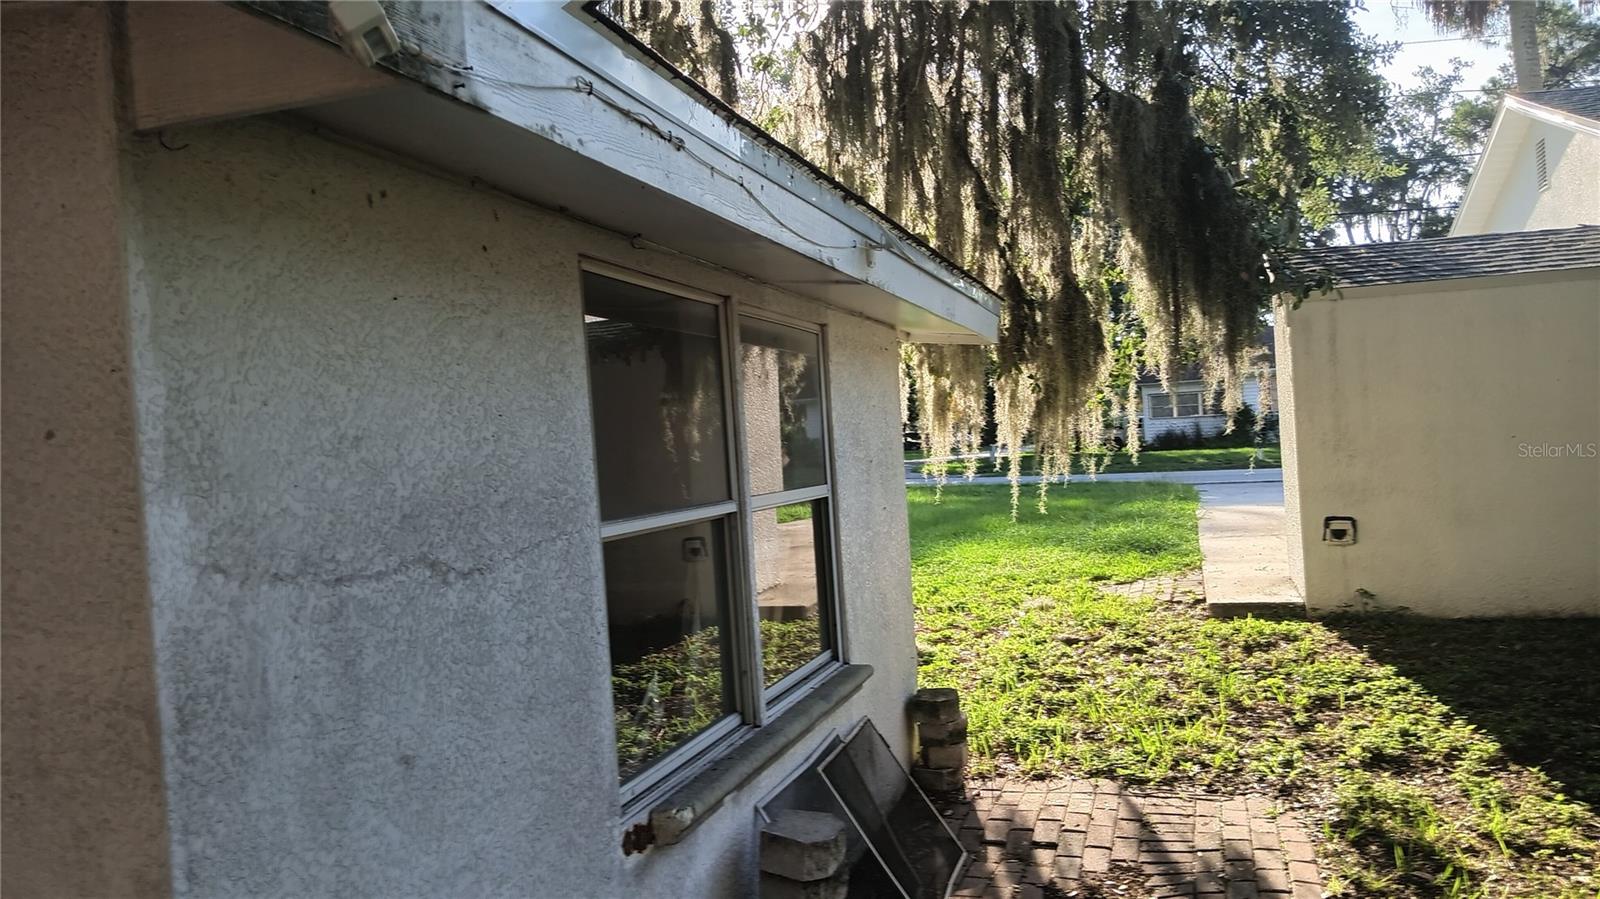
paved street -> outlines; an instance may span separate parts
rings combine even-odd
[[[1141,481],[1158,481],[1196,485],[1215,484],[1274,484],[1278,486],[1281,506],[1281,489],[1282,473],[1280,468],[1260,468],[1256,469],[1230,469],[1206,471],[1178,471],[1101,474],[1093,481],[1104,482]],[[981,476],[969,481],[953,474],[947,483],[1004,484],[1010,483],[1005,476]],[[934,481],[917,473],[907,477],[906,483],[911,486],[931,486]],[[1086,475],[1074,473],[1068,484],[1091,483],[1091,479]],[[1024,476],[1020,479],[1022,484],[1037,484],[1040,476]]]

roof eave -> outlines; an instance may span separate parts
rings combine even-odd
[[[1491,177],[1487,172],[1492,171],[1490,161],[1492,156],[1496,156],[1501,145],[1508,107],[1503,103],[1497,110],[1492,126],[1465,190],[1455,218],[1448,236],[1456,236],[1476,232],[1488,218],[1490,201],[1478,199],[1483,196],[1484,182]]]
[[[1492,127],[1465,191],[1448,236],[1464,236],[1482,232],[1493,210],[1495,195],[1492,185],[1509,171],[1512,159],[1532,122],[1540,122],[1600,137],[1600,122],[1540,104],[1516,95],[1506,95],[1498,108]]]
[[[402,39],[423,51],[398,57],[398,73],[428,89],[409,85],[299,110],[338,132],[449,171],[465,174],[508,193],[611,230],[893,326],[907,339],[922,342],[992,343],[998,333],[999,299],[982,284],[814,174],[752,139],[718,110],[698,101],[606,36],[575,4],[483,3],[426,3],[424,14],[392,20]],[[250,6],[281,19],[282,6],[264,1]]]
[[[1504,99],[1504,108],[1513,110],[1536,120],[1600,137],[1600,122],[1593,119],[1553,107],[1547,106],[1517,95],[1507,95]]]

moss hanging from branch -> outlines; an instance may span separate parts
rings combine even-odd
[[[947,464],[942,457],[948,454],[965,456],[965,477],[970,479],[976,474],[980,439],[986,418],[987,354],[983,347],[956,345],[915,345],[910,354],[910,362],[918,392],[918,428],[927,460],[923,467],[924,474],[934,479],[937,491],[941,491],[948,479]]]
[[[675,0],[613,0],[606,11],[612,18],[624,23],[656,51],[697,81],[712,88],[729,105],[739,105],[739,52],[732,33],[722,24],[726,11],[710,0],[687,2]]]
[[[1252,212],[1209,147],[1199,139],[1186,92],[1173,71],[1162,74],[1149,101],[1124,93],[1108,93],[1103,100],[1104,125],[1094,151],[1101,196],[1105,197],[1122,226],[1122,251],[1135,308],[1146,330],[1145,361],[1171,392],[1188,342],[1199,346],[1209,380],[1224,392],[1224,411],[1237,412],[1246,352],[1258,334],[1267,290],[1265,263],[1268,246],[1259,234]]]
[[[1381,111],[1381,80],[1371,72],[1375,50],[1357,38],[1341,4],[1133,2],[867,2],[815,6],[806,31],[790,49],[785,115],[778,135],[988,283],[1003,300],[999,339],[992,351],[997,431],[1019,501],[1019,449],[1031,435],[1045,479],[1066,477],[1075,459],[1092,475],[1105,456],[1105,414],[1121,413],[1137,442],[1138,387],[1110,389],[1117,366],[1148,364],[1170,388],[1181,361],[1196,357],[1232,415],[1266,305],[1263,254],[1299,235],[1298,190],[1314,181],[1311,145],[1331,159],[1346,154]],[[737,70],[727,58],[744,49],[715,18],[761,19],[762,4],[615,2],[607,8],[660,52],[735,103]],[[915,347],[906,354],[918,394],[919,428],[929,456],[975,451],[982,425],[986,363],[983,351],[967,347]],[[1115,318],[1105,282],[1112,276],[1126,278],[1131,314]],[[1145,348],[1112,359],[1111,347],[1135,340]],[[795,0],[773,0],[789,16]]]

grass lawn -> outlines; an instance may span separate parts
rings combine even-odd
[[[1600,622],[1439,622],[1387,616],[1314,622],[1208,619],[1198,601],[1123,597],[1096,586],[1185,570],[1199,564],[1193,489],[1160,483],[1102,483],[1053,492],[1047,516],[1024,502],[1019,524],[1010,523],[1007,487],[951,486],[935,506],[932,491],[910,491],[910,511],[921,684],[961,687],[970,722],[974,774],[1077,775],[1228,794],[1273,794],[1320,830],[1319,854],[1336,895],[1352,897],[1523,897],[1535,899],[1594,899],[1600,895],[1600,818]]]
[[[1146,450],[1141,452],[1137,466],[1126,453],[1114,453],[1101,472],[1112,473],[1174,471],[1197,471],[1250,468],[1254,450],[1250,447],[1176,450]],[[1254,462],[1257,468],[1281,468],[1280,448],[1276,445],[1263,446],[1263,458]],[[978,475],[1005,475],[1007,470],[1004,458],[996,467],[986,457],[979,460]],[[1034,453],[1024,453],[1021,460],[1023,474],[1038,474],[1037,461]],[[953,476],[964,472],[964,462],[946,462],[946,470]],[[907,461],[914,461],[923,457],[920,453],[908,451],[906,455]],[[1076,460],[1074,474],[1079,474]]]

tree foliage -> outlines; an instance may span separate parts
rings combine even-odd
[[[1199,358],[1233,412],[1271,290],[1266,259],[1332,217],[1332,179],[1371,162],[1367,134],[1382,112],[1381,82],[1372,69],[1379,48],[1350,26],[1345,3],[1219,2],[878,2],[668,3],[616,0],[606,10],[658,51],[704,82],[993,287],[1004,303],[993,368],[1000,440],[1012,452],[1030,432],[1050,474],[1065,474],[1073,454],[1103,443],[1103,413],[1123,400],[1108,393],[1119,365],[1144,365],[1170,382],[1186,359]],[[972,390],[982,351],[970,348],[913,348],[927,449],[938,454],[960,446],[983,397],[939,395]],[[735,81],[760,76],[766,99],[753,105],[721,76],[732,66]]]
[[[1589,3],[1539,2],[1537,6],[1536,29],[1545,89],[1554,89],[1600,82],[1600,4]],[[1480,148],[1486,139],[1499,101],[1506,93],[1515,89],[1513,66],[1509,60],[1484,84],[1476,97],[1469,96],[1447,104],[1453,124],[1472,143]],[[1435,16],[1434,21],[1445,31],[1465,31],[1482,35],[1484,31],[1473,31],[1464,24],[1453,24],[1450,16]],[[1494,34],[1499,24],[1499,4],[1492,4],[1483,28]]]
[[[1420,68],[1416,86],[1391,91],[1387,121],[1374,134],[1375,167],[1355,172],[1333,182],[1338,222],[1324,236],[1352,242],[1435,237],[1447,234],[1454,220],[1456,205],[1484,148],[1500,99],[1516,85],[1509,49],[1498,72],[1481,85],[1467,85],[1462,76],[1463,65],[1453,61],[1446,70]],[[1561,88],[1593,83],[1600,78],[1600,5],[1563,2],[1538,2],[1534,21],[1545,88]],[[1453,1],[1427,3],[1428,14],[1440,32],[1481,37],[1484,43],[1505,48],[1508,24],[1503,2]]]
[[[1456,111],[1471,102],[1461,100],[1462,65],[1456,61],[1446,73],[1426,66],[1418,72],[1418,84],[1410,89],[1394,89],[1389,101],[1389,116],[1374,136],[1375,166],[1332,181],[1340,213],[1326,236],[1352,243],[1437,237],[1447,235],[1454,217],[1454,203],[1471,172],[1482,142],[1475,122],[1463,119]]]

